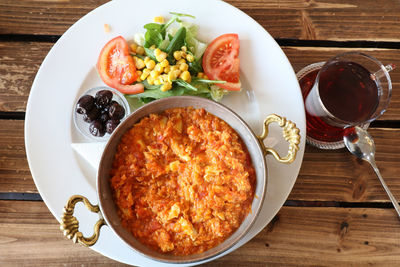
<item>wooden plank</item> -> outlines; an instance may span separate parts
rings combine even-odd
[[[24,121],[16,120],[0,120],[0,192],[13,193],[11,192],[28,193],[37,193],[37,189],[33,181],[29,168],[25,152],[24,135]]]
[[[25,109],[32,83],[41,63],[52,46],[52,43],[32,42],[0,42],[0,111],[25,111]],[[360,49],[320,48],[310,47],[282,47],[296,72],[309,64],[326,60],[335,55],[347,51],[360,51],[376,57],[385,64],[393,63],[400,67],[400,50],[392,49],[374,49],[376,48]],[[392,81],[394,90],[389,108],[381,119],[384,120],[399,120],[400,116],[400,92],[394,88],[400,87],[400,71],[397,69],[391,73]]]
[[[261,1],[253,0],[246,1],[236,0],[228,0],[227,2],[242,10],[258,22],[276,38],[286,38],[316,40],[355,40],[388,41],[399,41],[400,23],[398,19],[400,8],[396,0],[356,0],[324,1],[290,0],[281,1],[277,0],[270,1],[266,0]],[[43,1],[31,0],[16,1],[10,0],[2,0],[0,4],[0,34],[24,34],[61,35],[74,23],[84,15],[107,1],[103,0],[82,1],[76,0],[47,0]]]
[[[31,42],[0,42],[0,111],[25,111],[26,106],[31,86],[38,70],[43,60],[53,44],[49,43]]]
[[[367,162],[361,162],[344,149],[329,151],[325,151],[307,146],[303,162],[298,179],[289,197],[289,200],[355,202],[389,202],[387,197],[374,172]],[[25,154],[23,128],[23,121],[0,120],[0,192],[16,192],[23,193],[38,192],[31,177]],[[400,156],[398,152],[398,146],[400,139],[399,129],[371,129],[370,131],[375,140],[377,153],[376,160],[382,175],[395,196],[400,200],[400,181],[398,173],[400,173]]]
[[[400,225],[393,209],[353,208],[315,208],[283,207],[270,224],[249,242],[234,252],[203,266],[317,266],[343,266],[354,265],[394,266],[400,264]],[[42,202],[16,201],[0,201],[0,262],[5,266],[94,266],[126,266],[105,257],[87,248],[74,244],[62,236],[58,224]]]

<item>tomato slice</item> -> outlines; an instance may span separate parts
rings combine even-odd
[[[144,90],[143,84],[133,84],[138,78],[133,60],[129,53],[129,47],[126,41],[122,36],[118,36],[108,42],[101,51],[97,64],[97,69],[100,76],[104,83],[111,87],[116,89],[125,94],[135,94],[143,92]]]
[[[239,91],[241,87],[239,72],[239,67],[240,63],[239,58],[239,38],[237,34],[225,34],[218,37],[211,42],[208,46],[204,53],[203,58],[202,66],[205,73],[210,79],[217,80],[223,80],[227,82],[223,84],[216,84],[221,88],[228,90],[235,91]]]

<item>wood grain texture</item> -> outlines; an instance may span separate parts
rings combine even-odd
[[[0,193],[4,192],[13,193],[11,192],[32,193],[36,193],[37,189],[33,181],[29,168],[25,152],[24,135],[24,121],[16,120],[0,120]]]
[[[270,224],[248,243],[232,253],[204,266],[318,266],[333,265],[337,266],[352,265],[394,266],[400,263],[400,225],[393,209],[335,208],[303,208],[283,207]],[[47,209],[43,202],[17,201],[0,201],[0,261],[3,266],[61,266],[65,267],[78,266],[127,266],[107,258],[87,248],[74,244],[62,236],[57,222]]]
[[[387,197],[374,172],[367,162],[363,162],[358,160],[344,149],[331,151],[325,151],[307,146],[299,176],[288,200],[355,202],[389,202]],[[0,120],[0,192],[15,192],[24,193],[37,191],[30,173],[25,153],[23,130],[23,121]],[[377,153],[376,160],[382,175],[396,198],[400,199],[400,156],[398,149],[400,142],[400,129],[375,129],[369,130],[375,140]]]
[[[258,22],[276,38],[286,38],[316,40],[346,40],[399,41],[400,23],[399,18],[400,6],[396,0],[355,0],[324,1],[318,0],[288,0],[282,1],[278,0],[268,1],[249,0],[245,1],[237,0],[228,0],[227,2],[242,10]],[[42,1],[32,0],[15,1],[11,0],[0,0],[0,34],[28,34],[51,35],[61,35],[74,23],[84,15],[107,1],[103,0],[80,1],[76,0],[46,0]]]

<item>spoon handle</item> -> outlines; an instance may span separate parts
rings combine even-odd
[[[390,190],[386,184],[383,178],[380,173],[378,168],[376,165],[375,160],[371,160],[370,163],[377,175],[382,185],[390,199],[393,204],[395,209],[398,214],[399,218],[400,216],[400,207],[397,200],[396,199],[392,194]]]

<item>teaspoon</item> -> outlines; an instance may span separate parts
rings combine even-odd
[[[376,165],[375,160],[375,144],[370,134],[365,130],[359,127],[350,128],[346,129],[343,139],[346,146],[350,152],[359,158],[366,161],[370,163],[377,175],[382,185],[394,206],[400,218],[400,207],[398,202],[392,194],[382,177]]]

